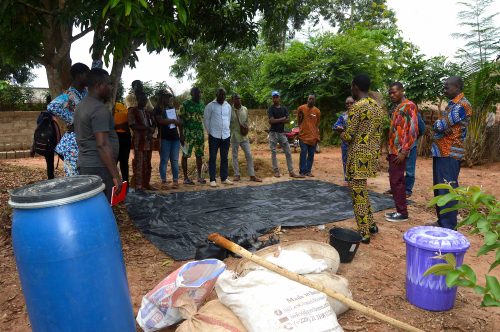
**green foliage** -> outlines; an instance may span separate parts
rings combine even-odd
[[[452,76],[459,76],[461,72],[458,65],[448,61],[446,57],[438,56],[427,59],[416,50],[403,59],[401,59],[401,69],[398,76],[400,81],[405,87],[405,95],[417,104],[427,101],[440,105],[445,98],[443,90],[443,85],[446,78]],[[410,50],[414,49],[412,46]]]
[[[17,66],[9,64],[3,62],[0,57],[0,80],[10,81],[19,84],[24,84],[28,83],[32,81],[34,76],[30,70],[33,69],[26,65],[17,65]]]
[[[468,76],[465,81],[464,92],[471,104],[473,109],[473,113],[468,126],[468,130],[465,145],[465,155],[464,160],[467,165],[471,166],[485,162],[486,137],[485,133],[486,129],[486,120],[489,112],[496,112],[496,105],[500,100],[500,63],[494,62],[492,63],[487,63],[478,71]]]
[[[390,30],[371,30],[357,27],[342,34],[327,34],[311,39],[305,43],[294,41],[282,53],[267,53],[260,56],[261,63],[260,70],[256,72],[256,99],[261,103],[270,103],[270,91],[275,90],[280,90],[283,103],[293,109],[304,103],[309,93],[316,93],[318,106],[322,111],[320,129],[323,142],[329,144],[338,143],[338,135],[331,130],[331,125],[336,119],[335,113],[343,110],[346,97],[350,95],[350,85],[354,75],[363,72],[368,74],[372,79],[372,89],[375,90],[382,87],[388,66],[390,62],[390,53],[386,49],[390,46],[397,33]]]
[[[466,29],[466,31],[452,34],[453,37],[462,39],[466,42],[463,48],[459,50],[459,57],[467,66],[471,72],[479,70],[483,65],[492,60],[500,53],[500,29],[495,23],[495,18],[500,12],[492,12],[490,6],[496,2],[493,0],[466,0],[457,3],[465,8],[456,15],[460,21],[460,25]]]
[[[233,93],[237,93],[241,95],[244,105],[250,108],[255,108],[261,106],[255,99],[254,82],[259,65],[259,60],[263,47],[261,44],[252,50],[241,50],[229,45],[223,49],[218,48],[214,43],[196,43],[190,48],[189,53],[177,58],[176,62],[171,68],[171,73],[179,78],[188,75],[190,79],[194,79],[190,75],[193,69],[196,73],[196,85],[202,89],[202,99],[206,103],[214,99],[216,89],[220,87],[224,88],[228,97]]]
[[[0,81],[0,111],[22,111],[30,109],[30,104],[33,98],[33,93],[32,89],[26,86],[22,85],[13,84],[9,82],[5,81]]]
[[[386,0],[359,0],[355,1],[349,0],[332,0],[320,7],[320,13],[334,26],[338,26],[341,33],[356,27],[362,27],[372,29],[392,29],[396,28],[396,19],[394,11],[387,6]]]
[[[459,210],[465,210],[469,214],[457,225],[457,229],[466,226],[470,228],[470,234],[481,234],[484,239],[484,243],[478,252],[478,256],[484,255],[490,252],[495,252],[495,260],[490,266],[489,272],[491,272],[500,265],[500,203],[494,196],[483,193],[479,187],[475,186],[454,188],[449,184],[439,184],[432,187],[435,189],[445,189],[450,191],[447,194],[435,197],[429,202],[429,206],[443,206],[451,201],[458,201],[453,207],[443,210],[442,213]],[[500,306],[500,285],[496,276],[485,275],[485,286],[480,286],[477,282],[476,274],[471,267],[465,264],[459,267],[456,266],[456,261],[453,254],[450,253],[434,258],[444,260],[447,262],[434,265],[425,272],[424,276],[431,274],[446,276],[446,283],[448,287],[458,286],[472,288],[479,294],[483,295],[482,306]]]

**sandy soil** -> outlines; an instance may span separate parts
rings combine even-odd
[[[391,224],[384,221],[383,212],[376,213],[375,218],[380,230],[369,245],[361,245],[353,262],[341,265],[339,273],[349,280],[355,300],[392,317],[406,322],[426,331],[500,331],[500,309],[480,308],[480,297],[469,289],[459,289],[455,307],[447,312],[430,312],[416,308],[405,300],[405,247],[402,236],[405,231],[414,226],[421,225],[434,220],[433,209],[425,207],[432,194],[432,163],[430,159],[419,158],[417,164],[417,179],[412,199],[415,203],[409,207],[410,219],[407,223]],[[44,178],[44,160],[40,158],[0,162],[0,202],[1,206],[0,265],[0,331],[30,331],[30,326],[13,256],[10,234],[10,210],[6,205],[9,189]],[[139,309],[142,296],[152,288],[170,272],[179,267],[184,262],[175,262],[144,239],[130,221],[123,207],[117,207],[115,212],[121,235],[130,288],[135,312]],[[500,188],[497,181],[500,176],[500,162],[472,168],[463,168],[460,177],[461,185],[480,185],[488,192],[500,198]],[[323,148],[321,153],[316,155],[313,172],[317,179],[342,184],[342,176],[339,148]],[[393,327],[351,310],[338,318],[345,331],[396,331]],[[355,228],[355,222],[351,219],[326,225],[326,230],[320,230],[316,227],[285,229],[280,241],[307,239],[328,242],[328,230],[334,226]],[[490,255],[477,258],[475,254],[483,241],[479,236],[470,236],[471,247],[465,258],[465,262],[474,268],[478,276],[485,274],[494,257]],[[369,180],[369,189],[383,193],[389,186],[386,164],[377,178]],[[254,147],[254,155],[256,159],[268,160],[270,151],[264,146]],[[256,170],[258,175],[264,177],[264,183],[289,180],[287,175],[277,179],[270,176],[269,171]],[[280,154],[281,170],[285,171],[284,155]],[[199,186],[186,188],[182,185],[179,190],[199,190]],[[155,152],[153,169],[157,170],[158,156]],[[158,176],[154,175],[153,184],[159,185]],[[299,165],[297,152],[294,156],[295,165]],[[255,185],[244,180],[239,185]]]

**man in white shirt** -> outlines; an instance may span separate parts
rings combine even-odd
[[[221,157],[220,166],[220,172],[221,182],[228,185],[234,184],[228,179],[228,155],[230,144],[230,124],[232,108],[229,103],[225,101],[226,93],[223,88],[218,88],[216,94],[216,99],[211,102],[205,107],[204,114],[204,126],[208,134],[209,150],[209,164],[210,186],[215,187],[217,186],[216,179],[216,161],[219,148]]]

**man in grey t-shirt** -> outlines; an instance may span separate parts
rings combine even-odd
[[[81,175],[97,175],[101,177],[105,186],[105,194],[110,201],[113,186],[117,186],[117,194],[121,190],[122,180],[116,165],[116,161],[118,156],[119,146],[118,138],[114,128],[114,121],[111,113],[104,103],[110,99],[112,87],[109,75],[104,69],[94,68],[88,73],[88,95],[77,106],[74,117],[74,129],[79,150],[78,159],[78,168]]]

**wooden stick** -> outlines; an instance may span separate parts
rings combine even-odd
[[[423,332],[423,331],[410,325],[380,313],[353,300],[322,285],[307,278],[276,265],[250,252],[219,234],[217,233],[213,233],[208,236],[208,240],[211,241],[217,245],[252,261],[257,264],[262,266],[287,278],[324,293],[333,298],[338,300],[351,308],[378,319],[403,330],[415,332]]]

